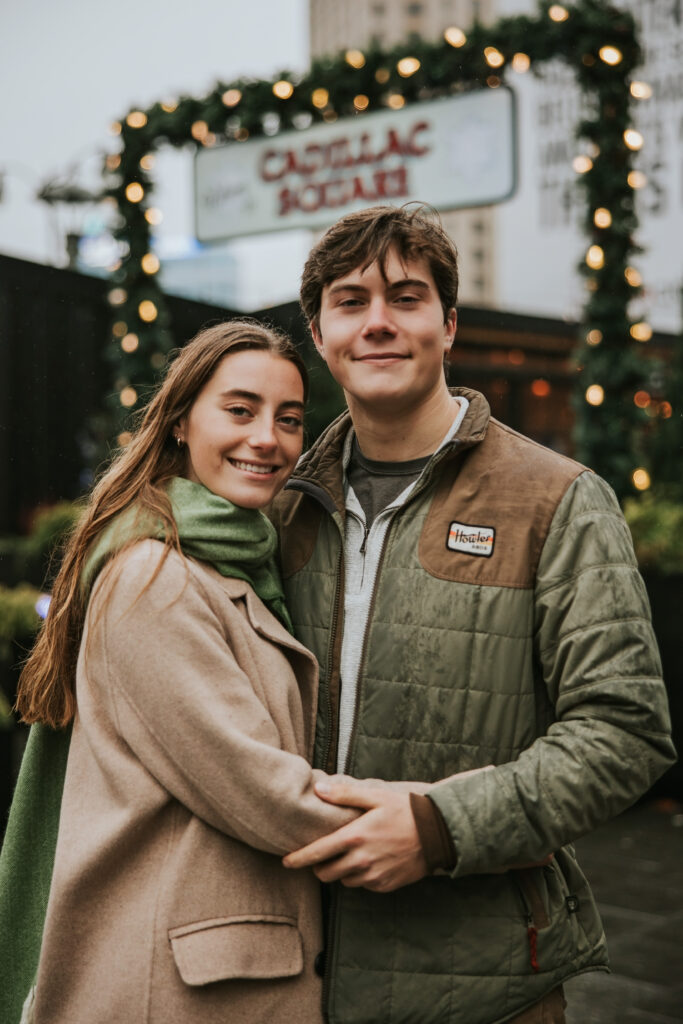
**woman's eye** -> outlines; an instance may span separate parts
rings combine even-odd
[[[297,416],[286,416],[280,418],[279,422],[286,427],[293,429],[299,429],[303,426],[303,422],[301,418]]]
[[[231,414],[239,418],[245,418],[251,415],[251,411],[247,407],[241,406],[232,406],[227,409]]]

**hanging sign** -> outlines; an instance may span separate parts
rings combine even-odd
[[[327,227],[343,214],[375,204],[401,204],[414,200],[426,202],[442,211],[497,203],[511,197],[516,186],[514,93],[501,87],[418,104],[410,104],[401,110],[367,114],[305,129],[198,151],[195,161],[195,206],[197,239],[207,242],[282,229]]]

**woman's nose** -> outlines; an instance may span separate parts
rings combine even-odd
[[[249,438],[249,443],[256,448],[270,448],[275,447],[277,443],[277,439],[274,418],[264,416],[255,418]]]

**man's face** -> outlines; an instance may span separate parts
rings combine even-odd
[[[373,263],[363,272],[357,269],[325,286],[322,293],[319,326],[311,325],[317,349],[327,363],[332,374],[344,389],[352,408],[355,402],[368,408],[400,411],[419,406],[444,386],[443,360],[452,343],[456,326],[456,312],[451,310],[445,323],[438,291],[427,262],[421,259],[403,262],[395,251],[391,251],[386,261],[384,278],[377,263]]]

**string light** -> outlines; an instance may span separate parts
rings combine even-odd
[[[141,184],[137,182],[132,182],[125,188],[125,195],[129,202],[134,203],[140,202],[144,196],[144,190]]]
[[[290,98],[294,91],[294,87],[291,82],[284,80],[279,80],[273,85],[272,90],[275,96],[280,99],[285,100]]]
[[[525,53],[519,52],[514,54],[511,62],[511,66],[514,71],[518,73],[523,73],[529,70],[531,63],[529,56]]]
[[[619,49],[611,45],[605,45],[600,48],[598,52],[600,59],[606,64],[610,66],[616,66],[622,61],[623,55]]]
[[[501,81],[499,77],[495,75],[489,75],[486,80],[487,86],[494,89],[500,87]]]
[[[227,107],[231,108],[237,105],[240,101],[242,97],[242,92],[238,89],[232,88],[227,90],[223,93],[221,98],[224,105]]]
[[[639,390],[635,394],[633,399],[634,403],[638,408],[645,409],[651,404],[651,396],[647,391]]]
[[[630,334],[633,339],[644,343],[648,342],[652,338],[653,330],[650,324],[644,321],[640,321],[631,325],[630,330]]]
[[[121,348],[125,353],[129,354],[137,350],[139,343],[138,335],[134,333],[127,333],[121,340]]]
[[[160,262],[157,256],[153,253],[146,253],[141,260],[141,267],[146,274],[152,275],[158,272],[160,268]]]
[[[598,345],[602,342],[603,338],[602,331],[596,328],[592,328],[587,334],[586,339],[587,344],[594,347]]]
[[[359,49],[351,49],[346,51],[345,59],[348,64],[355,69],[359,69],[365,66],[366,60],[364,54]]]
[[[540,378],[533,381],[532,380],[531,387],[532,394],[536,397],[541,398],[545,398],[549,396],[551,392],[551,385],[547,380]]]
[[[401,109],[405,104],[405,99],[400,93],[394,93],[389,95],[387,99],[387,103],[390,108],[396,110]]]
[[[640,100],[646,100],[652,97],[652,88],[648,83],[641,81],[633,81],[630,85],[630,92],[633,97]]]
[[[502,66],[506,60],[503,55],[496,47],[489,46],[484,49],[485,58],[490,67],[497,68]]]
[[[595,209],[593,219],[596,226],[601,229],[608,228],[612,223],[612,216],[609,210],[603,207]]]
[[[117,438],[117,442],[120,448],[124,448],[129,444],[132,439],[132,435],[129,431],[125,431],[118,434]]]
[[[249,137],[249,130],[245,127],[240,127],[235,133],[234,137],[236,141],[241,142],[246,141]]]
[[[567,9],[560,5],[554,4],[549,8],[548,13],[549,17],[554,21],[559,23],[566,21],[569,17],[569,13]]]
[[[633,170],[628,173],[627,180],[628,184],[632,189],[637,190],[644,188],[647,184],[647,177],[644,172],[637,170]]]
[[[138,312],[141,320],[147,323],[153,322],[158,317],[158,311],[156,305],[150,300],[144,300],[139,303]]]
[[[160,105],[162,110],[166,113],[173,113],[177,109],[178,105],[177,101],[170,99],[163,101]]]
[[[604,252],[601,246],[597,245],[591,245],[586,255],[586,262],[589,267],[594,270],[601,269],[604,265]]]
[[[140,158],[139,164],[142,169],[146,171],[150,171],[154,168],[155,162],[155,156],[151,153],[149,153]]]
[[[136,110],[129,113],[125,120],[128,126],[135,129],[139,129],[143,127],[147,124],[148,119],[146,114],[140,110]]]
[[[623,134],[624,142],[629,149],[636,151],[642,147],[644,140],[642,134],[635,129],[631,128],[625,130]]]
[[[161,223],[163,219],[163,215],[161,210],[155,207],[151,207],[146,210],[144,216],[148,223],[153,226],[156,226]]]
[[[641,286],[642,282],[642,277],[640,273],[635,267],[627,266],[624,272],[625,279],[630,286],[636,288]]]
[[[354,107],[358,112],[366,110],[369,105],[369,98],[363,94],[359,94],[354,97],[353,102]]]
[[[116,121],[109,124],[109,130],[110,134],[115,135],[120,135],[122,131],[122,126],[120,122]]]
[[[107,170],[111,171],[115,171],[120,166],[121,160],[121,156],[118,154],[109,154],[106,158],[105,163]]]
[[[659,414],[662,418],[667,419],[671,417],[673,411],[671,403],[667,401],[662,401],[659,405]]]
[[[582,174],[587,172],[593,168],[593,161],[587,155],[577,155],[572,162],[572,166],[575,172]]]
[[[114,337],[121,338],[127,333],[128,327],[127,323],[123,321],[118,321],[113,324],[112,329],[112,333]]]
[[[111,306],[118,306],[124,304],[128,298],[126,290],[122,288],[113,288],[108,294],[108,301]]]
[[[467,36],[458,26],[449,26],[444,32],[444,38],[452,47],[459,48],[464,46],[467,41]]]
[[[321,109],[327,106],[329,99],[329,93],[327,89],[323,88],[318,88],[313,91],[311,98],[312,103],[316,108]]]
[[[637,490],[642,491],[647,490],[651,485],[651,479],[649,474],[646,469],[639,467],[633,471],[631,478],[634,486]]]
[[[403,77],[410,77],[418,71],[421,65],[420,61],[414,57],[405,57],[398,61],[397,66],[398,73]]]
[[[196,120],[191,126],[190,131],[192,136],[198,141],[202,141],[209,132],[209,127],[206,121],[202,120]]]
[[[380,84],[386,84],[389,80],[391,76],[390,70],[386,68],[378,68],[375,73],[375,77],[376,81]]]
[[[131,407],[137,402],[137,391],[131,386],[126,386],[120,391],[119,398],[121,405],[127,408]]]
[[[599,384],[593,384],[588,387],[585,393],[585,398],[588,404],[596,407],[602,404],[604,400],[604,389]]]
[[[524,352],[520,349],[511,349],[508,354],[508,360],[511,364],[516,366],[523,365],[526,359]]]

